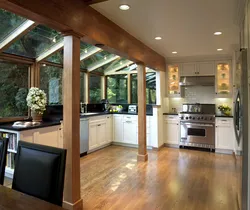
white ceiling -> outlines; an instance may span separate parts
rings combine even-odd
[[[226,54],[231,55],[233,46],[237,45],[239,41],[239,32],[236,22],[236,13],[237,7],[236,0],[127,0],[131,7],[129,11],[122,11],[118,8],[120,0],[109,0],[109,1],[93,5],[92,7],[127,31],[132,35],[162,55],[167,58],[193,56],[201,56]],[[216,31],[222,31],[224,35],[218,36],[212,35]],[[157,42],[154,38],[160,35],[163,39]],[[217,48],[223,48],[223,52],[217,52]],[[172,54],[172,51],[178,51],[176,55]]]

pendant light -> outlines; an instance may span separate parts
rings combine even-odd
[[[125,11],[130,9],[130,5],[128,4],[127,0],[120,0],[120,5],[119,6],[120,10],[121,10]]]

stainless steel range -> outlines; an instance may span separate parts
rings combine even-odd
[[[203,148],[207,148],[211,150],[211,151],[215,149],[215,104],[183,104],[183,112],[179,113],[181,127],[181,131],[180,146],[198,147]]]

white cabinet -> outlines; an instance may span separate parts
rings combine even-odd
[[[98,147],[97,132],[97,127],[96,123],[89,123],[89,150],[92,150]]]
[[[106,139],[107,143],[109,143],[113,141],[113,120],[112,115],[108,115],[107,117],[106,115]]]
[[[182,65],[181,76],[197,76],[196,71],[196,64],[194,63],[183,63]]]
[[[136,144],[138,143],[137,136],[138,117],[139,116],[131,115],[124,115],[123,118],[123,142],[125,143],[132,144]]]
[[[231,118],[216,118],[216,128],[215,133],[216,133],[215,137],[216,137],[215,143],[216,147],[216,150],[226,150],[230,153],[233,152],[234,148],[235,141],[233,123],[233,119]]]
[[[113,115],[113,140],[116,142],[123,142],[123,116],[121,115]]]
[[[215,74],[215,67],[214,62],[201,62],[197,63],[196,67],[197,71],[196,71],[199,76],[214,76]]]
[[[93,118],[94,119],[90,119],[89,124],[89,150],[92,150],[102,146],[108,143],[106,136],[106,120],[105,118],[101,119],[97,119]]]
[[[164,121],[164,139],[166,140],[163,142],[169,145],[179,146],[180,132],[180,125],[178,116],[173,116],[169,115],[171,116],[165,116]]]

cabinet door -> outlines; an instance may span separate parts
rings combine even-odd
[[[219,61],[221,62],[216,62],[216,85],[215,83],[217,97],[231,97],[232,93],[232,84],[231,69],[230,62],[228,61]]]
[[[109,143],[113,141],[113,131],[112,133],[113,129],[113,123],[112,116],[108,116],[107,118],[106,116],[106,137],[107,143]]]
[[[34,138],[34,143],[40,144],[48,146],[57,147],[59,147],[59,142],[58,142],[60,134],[58,131],[59,130],[59,126],[52,126],[54,127],[50,127],[38,129],[35,131],[38,131],[34,133],[35,137]]]
[[[90,122],[89,127],[89,150],[96,149],[94,148],[98,147],[97,134],[97,125],[95,124],[91,124]]]
[[[232,127],[230,126],[216,126],[216,149],[222,149],[233,150],[233,136]]]
[[[197,74],[200,76],[214,76],[215,74],[214,66],[214,62],[200,62],[202,63],[197,63]]]
[[[123,142],[123,131],[122,120],[122,116],[114,116],[113,119],[113,125],[114,141],[117,142]]]
[[[132,121],[127,121],[123,122],[123,141],[124,143],[133,144],[137,144],[137,124]]]
[[[182,66],[181,76],[197,76],[196,69],[196,64],[194,63],[184,63]]]
[[[97,128],[97,136],[96,136],[97,138],[98,146],[101,146],[107,143],[106,136],[106,123],[102,123],[98,124],[96,128]]]
[[[165,130],[165,140],[164,142],[168,144],[172,144],[179,145],[179,123],[177,122],[170,122],[166,121],[164,122]]]

